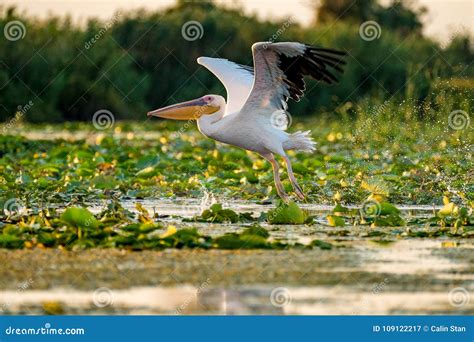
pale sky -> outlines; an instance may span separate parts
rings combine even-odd
[[[83,22],[89,17],[97,17],[103,19],[111,18],[118,9],[126,10],[144,8],[154,10],[173,5],[175,0],[2,0],[2,4],[11,5],[16,5],[20,10],[24,10],[29,14],[41,17],[45,17],[50,13],[58,15],[70,14],[78,22]],[[428,8],[428,13],[425,19],[425,34],[445,44],[453,34],[463,29],[468,30],[474,35],[474,0],[418,0],[417,3]],[[292,16],[303,24],[308,24],[311,20],[313,15],[308,5],[312,0],[267,0],[245,1],[239,1],[248,13],[256,12],[259,17],[267,19]],[[232,4],[235,0],[218,0],[218,2]],[[386,4],[389,0],[382,0]]]

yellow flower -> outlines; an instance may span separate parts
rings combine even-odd
[[[168,227],[166,232],[160,235],[160,238],[165,238],[170,236],[176,233],[177,232],[177,228],[173,225],[172,225],[168,226]]]

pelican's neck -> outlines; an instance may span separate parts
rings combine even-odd
[[[215,138],[217,134],[220,130],[222,122],[222,119],[224,115],[225,109],[221,107],[221,109],[215,113],[210,115],[203,115],[197,120],[198,128],[200,132],[208,137]]]

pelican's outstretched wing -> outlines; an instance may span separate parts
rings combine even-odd
[[[252,113],[270,114],[277,110],[286,110],[288,97],[298,101],[303,95],[305,84],[303,77],[307,75],[317,80],[330,84],[337,81],[332,69],[342,72],[341,66],[345,64],[343,60],[344,52],[329,49],[319,48],[295,42],[283,42],[279,43],[259,42],[252,45],[255,74],[255,82],[242,111],[242,115],[252,115]]]
[[[252,88],[254,77],[253,68],[248,66],[241,65],[225,59],[205,57],[199,57],[197,60],[198,64],[205,66],[209,70],[220,80],[225,87],[227,92],[227,103],[225,115],[235,113],[241,110],[247,99]]]

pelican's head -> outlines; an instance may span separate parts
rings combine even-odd
[[[154,116],[168,119],[181,120],[198,120],[203,116],[213,114],[223,109],[222,101],[224,101],[224,107],[225,105],[225,101],[223,97],[218,95],[206,95],[197,99],[168,106],[163,108],[148,112],[147,116]]]

